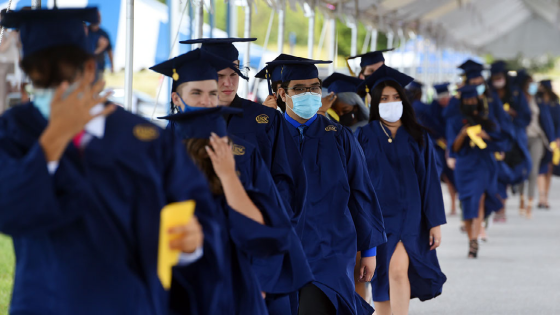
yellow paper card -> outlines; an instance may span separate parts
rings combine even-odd
[[[165,206],[161,212],[159,243],[158,254],[158,275],[162,284],[165,289],[169,289],[171,285],[172,271],[172,267],[176,265],[180,255],[180,251],[170,249],[169,244],[173,239],[168,232],[169,228],[188,224],[194,215],[195,205],[195,201],[189,200],[189,201],[174,203]]]
[[[475,125],[477,126],[472,126],[467,128],[467,134],[474,144],[478,146],[480,149],[484,149],[488,146],[487,145],[480,136],[477,135],[481,133],[482,129],[481,125]]]
[[[505,103],[504,105],[503,103],[503,107],[504,111],[508,112],[510,110],[510,106],[509,103]]]
[[[331,108],[330,107],[327,111],[328,114],[334,119],[338,122],[340,121],[339,115]]]
[[[552,161],[555,166],[560,165],[560,149],[558,148],[556,148],[553,152],[553,157]]]
[[[444,150],[448,149],[447,148],[447,145],[446,144],[443,140],[439,139],[436,142],[437,145]]]

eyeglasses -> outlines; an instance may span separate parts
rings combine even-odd
[[[314,86],[310,87],[299,87],[285,88],[288,90],[293,90],[296,95],[302,94],[306,92],[310,92],[316,94],[320,94],[322,93],[322,89],[321,86]]]

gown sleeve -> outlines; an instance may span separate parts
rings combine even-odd
[[[429,229],[446,223],[446,219],[440,182],[437,167],[437,158],[434,146],[431,140],[428,136],[425,136],[425,145],[423,149],[424,159],[424,165],[425,171],[419,179],[420,181],[420,188],[422,196],[422,212],[427,223]]]
[[[528,127],[530,123],[531,119],[531,113],[528,102],[524,94],[525,93],[518,92],[517,103],[518,103],[517,110],[517,115],[513,120],[514,126],[520,129],[524,129]]]
[[[22,154],[20,150],[15,148],[6,138],[1,136],[2,131],[0,129],[0,178],[0,227],[0,232],[13,236],[25,235],[31,233],[39,233],[53,229],[75,219],[79,212],[73,213],[64,213],[58,202],[53,177],[48,171],[46,158],[42,148],[37,141],[26,153]]]
[[[552,120],[550,108],[551,107],[540,104],[542,105],[539,105],[540,111],[540,121],[541,127],[545,133],[547,138],[550,142],[555,141],[556,137],[553,120]]]
[[[286,210],[294,225],[294,227],[302,213],[306,198],[307,192],[307,181],[302,157],[291,135],[287,126],[287,122],[282,118],[280,113],[276,111],[274,118],[274,125],[275,130],[272,156],[273,156],[270,172],[282,199]]]
[[[263,225],[249,218],[230,207],[227,205],[228,221],[228,226],[232,240],[240,250],[254,257],[264,258],[279,254],[283,254],[289,250],[291,226],[276,226]],[[247,190],[250,200],[263,212],[271,212],[275,210],[280,211],[274,203],[270,201],[270,197],[260,192]]]
[[[343,138],[347,169],[348,182],[351,190],[348,205],[356,230],[357,236],[357,251],[366,251],[387,242],[381,209],[373,186],[367,170],[365,156],[357,140],[349,129],[342,127],[341,133]]]

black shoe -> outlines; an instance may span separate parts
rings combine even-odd
[[[477,257],[478,252],[479,248],[478,240],[471,240],[469,244],[469,249],[468,258],[471,258],[476,259]]]

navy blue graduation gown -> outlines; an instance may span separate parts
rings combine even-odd
[[[264,300],[261,294],[262,288],[251,262],[253,258],[261,258],[265,259],[288,251],[291,229],[284,227],[274,227],[260,224],[232,209],[228,204],[224,195],[217,195],[214,199],[219,212],[213,219],[221,226],[220,237],[224,249],[221,263],[225,271],[223,277],[217,278],[207,278],[215,271],[202,260],[187,266],[174,268],[174,284],[171,291],[172,314],[195,314],[204,315],[208,314],[241,315],[247,314],[264,315],[269,314]],[[269,225],[273,211],[279,211],[269,197],[261,192],[246,189],[250,198],[262,212]],[[195,313],[191,309],[192,304],[196,304]]]
[[[495,124],[494,130],[485,130],[493,140],[484,140],[487,144],[487,148],[482,150],[476,146],[472,147],[468,136],[466,137],[462,147],[459,151],[453,154],[456,158],[455,175],[455,181],[456,185],[462,205],[463,215],[465,220],[473,219],[478,217],[479,201],[483,194],[486,194],[488,203],[486,203],[485,212],[486,217],[493,211],[499,210],[502,206],[498,200],[498,165],[495,158],[495,152],[504,152],[507,146],[507,139],[501,131],[500,126],[493,119],[489,119]],[[449,119],[447,125],[447,141],[450,148],[451,149],[460,131],[466,123],[466,121],[463,116],[459,115]]]
[[[560,104],[556,103],[554,103],[551,107],[551,112],[553,120],[554,125],[556,130],[556,138],[560,138]],[[557,176],[560,176],[560,165],[553,165],[553,174]]]
[[[558,138],[557,136],[558,132],[554,123],[555,118],[553,114],[555,111],[550,104],[547,104],[540,100],[537,100],[540,112],[539,118],[541,127],[545,133],[546,136],[549,142],[553,142]],[[552,161],[552,153],[548,147],[547,147],[544,155],[540,162],[539,174],[544,174],[548,173],[550,165]]]
[[[531,123],[531,112],[525,94],[521,92],[518,88],[513,88],[510,99],[503,101],[516,111],[517,115],[510,118],[513,124],[514,136],[511,140],[512,145],[506,153],[505,151],[506,156],[504,161],[498,161],[498,184],[499,193],[503,200],[508,198],[507,189],[508,185],[515,185],[521,183],[526,180],[530,172],[532,163],[528,147],[528,141],[526,131],[527,126]]]
[[[319,114],[316,119],[307,129],[303,142],[300,147],[300,137],[298,129],[289,124],[289,129],[294,141],[301,149],[309,186],[306,206],[296,228],[315,278],[314,284],[326,294],[337,310],[337,314],[342,315],[370,314],[374,311],[355,292],[353,276],[357,251],[363,251],[380,245],[386,242],[382,216],[375,191],[370,181],[362,150],[349,129],[331,121]]]
[[[432,120],[433,124],[425,126],[429,129],[429,135],[433,142],[437,157],[438,157],[439,162],[438,164],[444,169],[440,172],[445,175],[450,182],[454,185],[454,171],[448,167],[447,163],[446,154],[449,149],[448,146],[441,147],[437,142],[440,138],[446,139],[445,135],[446,123],[443,113],[444,113],[445,107],[442,107],[437,100],[434,100],[431,105],[431,109]]]
[[[68,314],[166,314],[168,309],[168,296],[161,285],[156,272],[160,211],[168,203],[193,199],[197,202],[196,214],[205,229],[205,253],[219,256],[222,251],[211,232],[215,226],[206,219],[214,215],[214,208],[205,178],[186,156],[182,146],[167,133],[144,119],[119,109],[106,118],[105,134],[102,139],[92,138],[81,155],[72,143],[68,146],[54,175],[49,174],[44,154],[37,140],[48,123],[32,104],[28,103],[9,110],[0,119],[0,180],[0,231],[12,236],[16,255],[15,278],[10,313]]]
[[[302,158],[293,142],[289,141],[290,136],[286,124],[279,111],[273,109],[236,96],[230,107],[243,109],[243,113],[228,117],[228,133],[247,141],[257,147],[272,177],[283,200],[285,208],[293,221],[297,221],[303,209],[307,190],[307,186]]]
[[[260,292],[267,292],[270,308],[290,306],[287,294],[294,292],[314,279],[312,275],[300,242],[292,227],[281,198],[270,175],[257,149],[249,143],[235,136],[231,136],[237,172],[244,187],[252,200],[261,210],[267,226],[265,227],[251,220],[244,226],[240,225],[235,230],[227,231],[227,227],[234,227],[229,220],[229,210],[224,210],[225,216],[215,218],[222,227],[222,242],[230,247],[225,252],[225,269],[230,271],[227,282],[220,279],[209,281],[208,277],[213,271],[207,261],[202,260],[189,267],[176,267],[174,277],[179,283],[172,291],[172,308],[176,314],[194,314],[187,310],[191,304],[197,304],[197,314],[264,314],[260,308],[263,304]],[[251,231],[249,240],[239,242],[239,237],[231,238],[244,230]],[[275,241],[277,250],[267,254],[272,248],[262,249],[263,246],[270,246],[271,241]],[[222,196],[216,197],[219,204],[225,203],[220,208],[228,208]],[[254,287],[259,288],[257,301],[252,299]],[[191,296],[190,301],[186,303],[185,296]],[[251,270],[245,268],[248,260]],[[235,304],[232,300],[240,300],[239,305]],[[267,239],[273,235],[275,239]]]
[[[356,132],[356,136],[363,149],[371,179],[379,198],[386,230],[388,241],[377,249],[377,266],[372,282],[373,301],[389,301],[389,282],[388,273],[390,260],[399,241],[404,245],[410,259],[409,276],[411,287],[411,298],[418,298],[423,301],[440,295],[446,279],[440,268],[435,250],[430,251],[429,234],[431,228],[445,224],[446,220],[439,175],[436,169],[437,158],[432,141],[424,134],[425,146],[420,146],[410,135],[404,127],[399,128],[393,142],[389,142],[378,121],[373,121]]]

